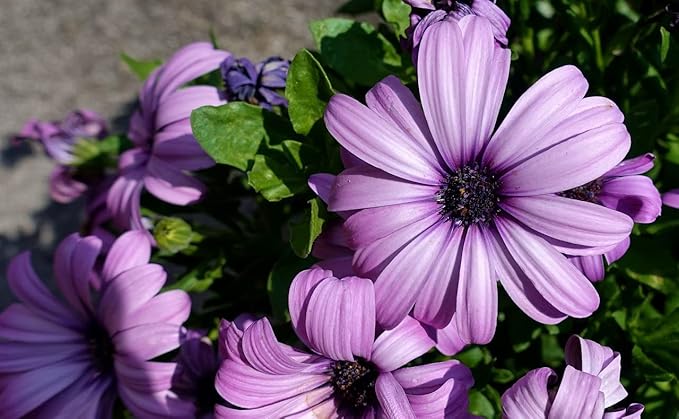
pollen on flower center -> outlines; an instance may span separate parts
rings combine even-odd
[[[377,379],[378,373],[371,364],[364,360],[360,359],[354,362],[344,361],[338,361],[334,363],[331,375],[331,383],[337,396],[346,407],[353,408],[363,408],[368,406],[376,400],[375,389],[375,384]]]
[[[599,203],[598,197],[601,191],[602,185],[602,181],[598,179],[581,186],[559,193],[560,196],[587,202],[595,203]]]
[[[436,195],[436,200],[441,206],[441,214],[456,224],[467,226],[478,223],[488,223],[500,212],[498,191],[500,183],[490,170],[474,162],[456,170],[447,176],[441,184],[440,188]]]
[[[94,360],[94,364],[100,372],[108,372],[112,371],[114,363],[114,345],[106,329],[98,325],[94,325],[87,335],[87,341],[89,350]]]

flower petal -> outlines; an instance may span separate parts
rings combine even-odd
[[[129,231],[120,236],[111,247],[106,258],[102,271],[102,277],[104,281],[108,281],[123,272],[127,270],[138,266],[147,264],[149,262],[151,253],[151,244],[146,233],[135,231]]]
[[[557,392],[550,409],[547,419],[556,419],[573,417],[576,418],[598,418],[603,416],[603,406],[600,402],[600,398],[603,398],[603,394],[599,390],[601,383],[601,379],[597,376],[581,372],[570,366],[566,366],[566,368]]]
[[[144,169],[131,169],[122,171],[109,190],[107,196],[106,206],[111,213],[114,223],[119,227],[124,229],[145,230],[141,217],[140,199],[144,184],[143,180],[144,174]]]
[[[164,292],[152,298],[137,309],[130,312],[119,312],[120,319],[117,328],[120,330],[138,326],[147,323],[161,323],[182,324],[188,319],[191,309],[191,300],[188,294],[182,290],[175,289]]]
[[[116,378],[123,383],[124,386],[139,392],[156,392],[171,389],[173,382],[173,378],[178,371],[178,365],[173,362],[159,362],[139,361],[123,356],[116,356],[114,364]]]
[[[414,413],[406,395],[405,392],[398,382],[390,372],[379,373],[375,388],[376,394],[385,417],[391,419],[406,419],[410,418],[415,419]]]
[[[518,267],[522,270],[538,292],[557,310],[572,317],[581,318],[590,316],[599,306],[599,297],[596,290],[582,273],[543,239],[532,234],[516,223],[500,218],[496,218],[496,226],[505,245]]]
[[[159,132],[164,127],[170,124],[189,118],[193,110],[203,106],[218,106],[227,102],[221,98],[217,88],[210,86],[191,86],[173,92],[163,99],[159,104],[156,110],[155,117],[155,127]]]
[[[375,341],[373,346],[371,360],[382,372],[388,372],[393,371],[424,354],[434,347],[435,343],[428,334],[426,329],[415,319],[408,316],[397,326],[393,329],[382,332]]]
[[[83,238],[76,234],[72,234],[60,243],[55,253],[53,270],[57,286],[71,307],[87,317],[92,310],[89,279],[94,275],[93,268],[101,249],[102,243],[100,239],[94,236],[90,236]]]
[[[663,194],[662,198],[663,200],[663,204],[669,206],[673,208],[679,208],[679,189],[673,189]]]
[[[70,362],[74,358],[87,354],[87,347],[84,343],[84,338],[82,343],[48,343],[38,342],[22,343],[1,341],[0,344],[0,373],[5,374],[31,370],[49,365],[66,362]]]
[[[529,88],[517,101],[507,115],[493,136],[484,152],[483,163],[501,172],[519,160],[526,150],[532,149],[550,131],[568,116],[573,111],[584,96],[588,88],[588,83],[580,71],[575,67],[570,65],[557,68],[544,76]]]
[[[332,387],[328,386],[324,386],[281,401],[257,408],[241,410],[226,407],[219,405],[215,405],[215,415],[217,418],[228,419],[251,418],[259,419],[264,418],[288,418],[292,419],[313,418],[337,418],[337,402],[332,396]]]
[[[662,200],[659,192],[650,178],[640,175],[633,175],[610,179],[606,179],[603,184],[598,198],[602,204],[607,207],[621,212],[631,217],[636,223],[652,223],[661,215]]]
[[[328,204],[330,200],[330,195],[335,182],[336,176],[332,174],[324,173],[319,173],[310,176],[308,182],[310,188],[324,203]]]
[[[548,386],[556,381],[557,376],[550,368],[545,367],[532,370],[515,382],[502,396],[502,402],[504,417],[508,419],[541,418],[546,418],[550,404],[550,399]]]
[[[341,94],[337,94],[331,98],[325,112],[325,122],[328,129],[335,139],[352,154],[369,164],[399,178],[427,185],[438,185],[441,175],[433,163],[435,156],[428,155],[411,139],[397,127],[382,118],[375,112],[351,97]]]
[[[35,314],[29,310],[22,304],[12,304],[0,313],[0,337],[11,341],[37,343],[45,344],[50,343],[63,343],[74,342],[79,343],[83,341],[83,336],[81,332],[60,324],[46,319]]]
[[[295,276],[290,286],[288,294],[288,307],[293,328],[300,339],[305,345],[310,346],[306,332],[306,325],[307,321],[306,314],[309,301],[313,292],[317,285],[325,279],[333,277],[333,272],[328,270],[315,267],[302,271]]]
[[[652,153],[647,153],[636,157],[625,160],[606,173],[606,177],[639,175],[649,171],[653,168],[655,157]]]
[[[496,329],[498,309],[497,281],[490,257],[488,246],[481,230],[477,225],[467,227],[461,256],[460,275],[458,287],[455,318],[458,332],[462,340],[469,343],[485,344],[491,341]]]
[[[468,367],[459,361],[455,360],[449,360],[447,361],[425,364],[412,367],[402,368],[393,372],[393,375],[408,394],[420,394],[433,391],[450,380],[453,380],[468,389],[472,387],[474,382],[471,372]]]
[[[157,157],[152,157],[147,166],[147,174],[144,178],[144,184],[148,191],[158,198],[166,202],[177,205],[186,205],[194,203],[201,199],[206,189],[205,185],[201,182],[193,177],[179,170],[169,163]]]
[[[629,150],[631,143],[629,134],[623,124],[610,124],[599,128],[593,129],[554,146],[531,157],[502,175],[501,179],[501,193],[510,196],[527,196],[561,192],[587,183],[600,177],[622,160]]]
[[[305,364],[295,361],[282,349],[280,344],[276,338],[269,322],[267,318],[262,318],[254,323],[244,331],[241,346],[243,354],[251,366],[259,371],[275,375],[291,374],[300,371],[305,368]]]
[[[622,258],[629,248],[632,240],[628,237],[621,242],[612,249],[604,253],[604,258],[605,256],[607,264],[611,264]]]
[[[337,176],[335,184],[331,194],[328,209],[334,212],[360,209],[408,203],[418,201],[434,201],[435,196],[438,191],[438,187],[413,183],[399,179],[380,170],[366,166],[361,166],[344,170]]]
[[[605,268],[602,256],[574,256],[567,259],[572,263],[592,282],[598,282],[604,279],[605,275]]]
[[[631,218],[621,212],[607,208],[597,204],[553,195],[534,196],[502,199],[500,206],[519,221],[532,229],[557,240],[584,246],[599,247],[615,245],[630,235],[634,223]]]
[[[155,157],[165,161],[172,162],[172,165],[178,169],[185,170],[198,170],[208,168],[215,165],[215,161],[205,152],[191,133],[191,127],[188,123],[188,133],[178,130],[170,129],[183,124],[175,124],[166,128],[161,132],[156,134],[152,152]]]
[[[467,72],[463,39],[461,31],[457,23],[445,20],[430,25],[425,32],[419,47],[418,64],[418,75],[420,94],[425,115],[435,143],[445,163],[452,169],[463,164],[462,142],[465,137],[465,86],[464,82]]]
[[[444,327],[444,328],[436,330],[436,347],[438,351],[447,356],[452,356],[460,352],[469,342],[464,341],[459,334],[455,315],[453,315],[449,324]]]
[[[330,359],[337,360],[354,361],[354,355],[359,356],[365,359],[370,359],[375,330],[375,299],[372,281],[357,277],[350,277],[339,279],[330,277],[320,282],[313,290],[308,302],[306,314],[306,332],[311,348]]]
[[[118,355],[126,356],[138,360],[148,360],[168,352],[179,347],[181,342],[180,338],[183,328],[179,325],[164,323],[148,323],[131,328],[123,330],[114,335],[112,340]]]

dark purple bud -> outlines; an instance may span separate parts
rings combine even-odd
[[[271,57],[255,65],[246,58],[240,58],[228,57],[221,65],[221,72],[225,85],[225,93],[228,101],[243,101],[269,109],[273,106],[287,106],[287,101],[279,92],[285,88],[289,62],[279,57]]]

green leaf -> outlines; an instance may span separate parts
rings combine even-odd
[[[673,235],[670,230],[667,234],[657,234],[653,236],[644,236],[634,237],[629,250],[625,256],[616,263],[631,278],[665,294],[670,294],[676,291],[677,287],[675,278],[678,276],[677,263],[672,250],[675,244]]]
[[[309,201],[309,206],[305,211],[303,215],[300,219],[291,221],[289,225],[290,235],[290,244],[296,255],[302,258],[306,258],[311,252],[315,240],[321,233],[326,220],[327,214],[323,205],[320,199],[316,198]]]
[[[671,39],[669,31],[663,27],[660,27],[661,42],[660,47],[660,62],[664,63],[668,55],[670,47],[670,43]]]
[[[218,163],[229,165],[245,171],[254,160],[261,143],[266,134],[264,123],[263,110],[256,106],[241,102],[233,102],[219,107],[205,106],[193,111],[191,115],[191,124],[194,135],[203,149]]]
[[[655,363],[646,355],[640,347],[635,345],[632,351],[633,362],[636,368],[638,368],[641,374],[649,380],[654,381],[669,381],[677,378],[676,376]]]
[[[384,16],[385,20],[393,26],[397,35],[401,37],[405,37],[405,33],[410,25],[410,15],[412,8],[401,0],[384,0],[382,4],[382,13]]]
[[[340,13],[354,15],[370,12],[374,10],[375,4],[375,0],[349,0],[337,9],[337,13]]]
[[[284,322],[289,320],[288,305],[288,291],[293,278],[301,271],[309,267],[314,262],[310,259],[300,259],[290,252],[288,250],[274,265],[268,276],[267,285],[267,290],[271,306],[274,319],[278,322]]]
[[[307,177],[302,168],[300,155],[303,145],[294,141],[285,141],[282,146],[283,150],[272,148],[267,149],[265,154],[256,155],[252,169],[248,173],[248,183],[267,200],[273,202],[283,200],[307,189]]]
[[[325,108],[333,92],[331,84],[325,72],[319,63],[308,50],[303,49],[297,53],[290,66],[286,86],[285,94],[289,102],[288,111],[295,132],[306,136],[318,120],[322,119]]]
[[[125,63],[132,72],[141,80],[146,80],[151,73],[158,67],[162,64],[162,60],[139,60],[134,58],[123,52],[119,55],[124,64]]]
[[[219,257],[206,261],[200,264],[195,268],[175,282],[165,287],[166,290],[177,289],[181,289],[188,292],[202,292],[207,290],[215,280],[221,278],[223,275],[223,269],[227,259],[221,254]]]
[[[390,74],[397,72],[402,64],[401,57],[394,46],[370,24],[341,18],[332,18],[324,20],[315,21],[310,24],[311,33],[324,61],[334,70],[347,79],[361,85],[370,86]]]
[[[479,415],[485,418],[494,418],[496,413],[492,403],[482,392],[476,389],[472,389],[469,393],[469,412],[475,415]]]

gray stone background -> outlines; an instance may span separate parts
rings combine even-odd
[[[312,44],[306,27],[309,20],[330,16],[342,2],[337,0],[0,0],[0,308],[11,300],[5,280],[6,265],[12,256],[23,250],[33,250],[33,260],[40,274],[49,277],[50,252],[59,240],[77,229],[82,216],[79,204],[65,206],[49,202],[47,182],[52,165],[37,147],[11,145],[7,139],[29,118],[58,119],[73,109],[90,107],[113,120],[129,111],[140,83],[120,62],[118,56],[123,51],[137,58],[164,58],[186,43],[207,39],[210,27],[214,30],[220,45],[237,55],[258,59],[271,55],[290,57],[301,47]]]

